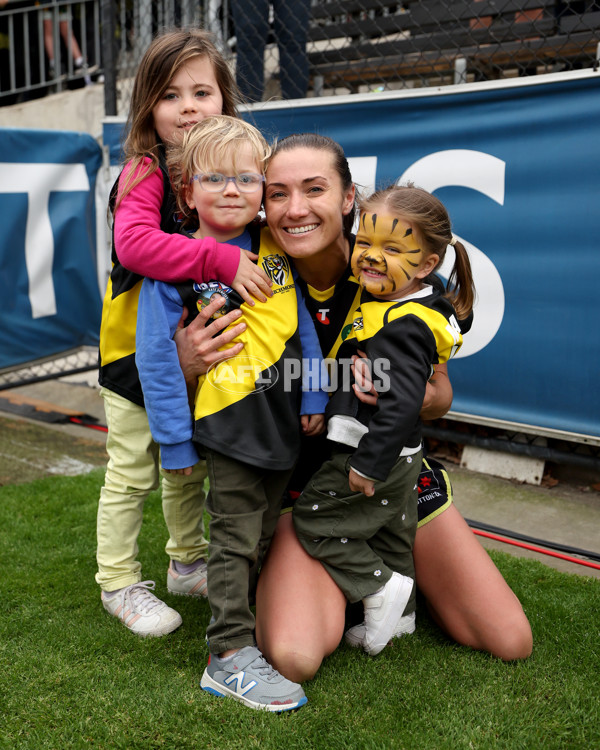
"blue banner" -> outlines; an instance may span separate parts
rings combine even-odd
[[[96,214],[94,200],[96,177],[102,163],[101,148],[91,136],[73,132],[0,129],[0,212],[3,227],[0,236],[0,368],[10,367],[85,345],[97,345],[101,312],[101,299],[97,276],[96,251]]]
[[[600,246],[596,235],[600,184],[600,74],[585,70],[577,74],[562,74],[491,83],[378,95],[263,105],[244,115],[270,137],[312,130],[332,137],[344,146],[356,182],[367,188],[408,180],[437,194],[449,210],[456,234],[466,243],[473,265],[477,290],[474,326],[457,358],[448,365],[455,395],[452,411],[473,417],[528,425],[587,436],[600,436],[600,320],[594,304],[600,272]]]

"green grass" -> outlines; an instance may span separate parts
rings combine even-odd
[[[0,488],[0,748],[192,749],[276,748],[359,749],[410,748],[427,749],[498,748],[580,748],[588,750],[600,747],[600,580],[563,574],[534,562],[494,552],[493,557],[524,606],[534,630],[534,654],[527,662],[509,664],[453,644],[420,611],[416,635],[397,641],[374,660],[343,645],[324,665],[315,681],[304,686],[310,702],[297,713],[279,716],[253,711],[232,701],[216,699],[198,688],[207,655],[204,634],[209,617],[208,604],[166,594],[165,530],[158,493],[148,499],[139,549],[145,577],[157,580],[157,594],[181,611],[185,624],[175,633],[163,639],[138,639],[103,611],[95,581],[95,517],[102,470],[80,477],[57,477]]]

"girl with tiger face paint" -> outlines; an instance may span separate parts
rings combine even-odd
[[[403,298],[422,289],[428,276],[443,263],[448,245],[452,245],[455,252],[455,261],[444,295],[454,306],[458,320],[467,318],[471,312],[474,300],[474,290],[470,265],[465,247],[452,233],[451,222],[445,207],[436,196],[409,183],[405,185],[395,185],[376,192],[361,202],[359,225],[352,260],[352,271],[362,287],[378,299],[391,300]]]
[[[435,254],[428,254],[423,248],[416,233],[408,222],[390,213],[383,203],[378,207],[374,207],[375,212],[365,211],[361,213],[352,260],[352,272],[363,288],[379,299],[388,300],[398,299],[419,290],[422,286],[421,280],[431,273],[439,262],[439,256]]]

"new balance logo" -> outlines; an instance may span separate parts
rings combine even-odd
[[[245,685],[244,684],[244,680],[246,676],[246,672],[242,671],[231,675],[224,680],[225,685],[231,688],[239,695],[244,695],[258,684],[256,680],[252,680]]]

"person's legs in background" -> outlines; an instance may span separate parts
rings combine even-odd
[[[152,439],[146,413],[144,409],[110,390],[103,388],[101,392],[104,402],[108,431],[106,447],[109,456],[104,485],[101,491],[97,519],[97,555],[98,571],[96,581],[101,589],[101,599],[104,609],[119,620],[130,630],[140,636],[160,636],[171,632],[181,625],[181,616],[152,593],[155,585],[153,581],[141,581],[141,564],[136,559],[138,552],[137,540],[142,524],[144,503],[150,492],[158,487],[158,447]]]
[[[309,65],[306,50],[308,28],[310,16],[310,0],[273,0],[274,16],[274,30],[279,52],[280,80],[283,99],[305,98],[307,92],[309,80]]]
[[[250,101],[261,101],[264,89],[264,52],[269,31],[269,0],[251,0],[247,2],[240,0],[233,0],[231,4],[237,42],[236,82],[243,96]]]

